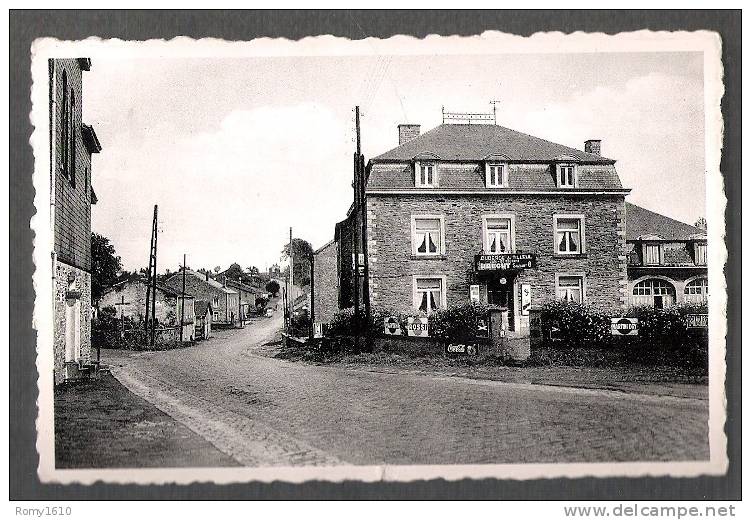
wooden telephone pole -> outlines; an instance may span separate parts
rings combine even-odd
[[[157,245],[158,223],[158,205],[154,205],[149,264],[147,283],[145,322],[145,326],[150,347],[153,346],[155,341],[155,329],[156,325],[155,312],[156,288],[157,260]]]
[[[355,257],[354,275],[355,285],[355,312],[356,322],[359,326],[360,312],[359,302],[361,289],[366,322],[369,323],[371,314],[369,288],[367,225],[367,218],[365,188],[366,181],[364,156],[361,151],[360,111],[359,106],[355,106],[356,151],[354,157],[354,204],[353,249]],[[360,271],[362,267],[362,286],[360,286]],[[363,259],[361,265],[360,258],[360,253]]]
[[[181,300],[182,298],[181,307],[180,330],[180,342],[183,343],[184,317],[185,294],[186,284],[186,272],[187,268],[186,259],[186,254],[184,254],[182,274],[182,285]]]

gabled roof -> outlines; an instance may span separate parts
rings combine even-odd
[[[213,313],[213,308],[208,300],[196,300],[194,303],[195,313],[197,317],[204,317],[208,313]]]
[[[687,240],[702,235],[706,238],[706,231],[633,204],[626,202],[626,240],[636,240],[640,237],[657,236],[664,240]]]
[[[503,155],[511,161],[550,162],[560,160],[572,160],[591,163],[615,163],[611,159],[565,146],[497,125],[477,124],[443,124],[403,144],[372,159],[373,162],[403,161],[411,161],[417,156],[429,154],[446,161],[464,160],[477,162],[494,155]]]
[[[145,285],[147,284],[147,280],[142,276],[136,275],[112,285],[103,292],[106,294],[113,290],[120,290],[127,285],[134,283]],[[180,297],[182,296],[181,292],[161,283],[157,283],[155,288],[165,294],[174,297]],[[193,296],[186,293],[184,298],[193,298]]]
[[[260,290],[256,288],[242,283],[237,281],[228,279],[226,282],[227,286],[247,292],[251,293],[256,294],[260,292]]]
[[[235,290],[224,286],[220,283],[212,278],[206,279],[205,275],[188,269],[186,271],[186,275],[195,277],[214,288],[218,289],[226,293],[231,294],[238,294]],[[181,271],[168,279],[167,282],[171,284],[176,280],[180,281],[182,278],[182,271]]]
[[[82,124],[82,134],[83,140],[89,154],[99,153],[102,149],[101,145],[92,126],[84,124]]]

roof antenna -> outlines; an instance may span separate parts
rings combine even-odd
[[[494,124],[497,125],[497,105],[501,104],[501,100],[491,100],[490,103],[493,107],[493,116]]]

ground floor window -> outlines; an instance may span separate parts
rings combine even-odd
[[[220,313],[215,311],[213,314],[213,321],[218,322],[220,318]]]
[[[634,285],[632,303],[635,305],[649,305],[658,308],[663,308],[668,307],[674,304],[676,300],[676,294],[674,286],[668,281],[660,279],[647,279],[641,281]]]
[[[415,305],[417,309],[428,314],[436,310],[443,308],[445,299],[445,290],[443,278],[426,278],[417,278],[415,281]]]
[[[708,296],[708,282],[707,278],[697,278],[687,283],[684,291],[685,301],[690,302],[700,303],[706,301]]]
[[[556,290],[557,298],[561,300],[574,302],[583,303],[584,299],[584,277],[579,275],[562,275],[557,278],[557,285]]]

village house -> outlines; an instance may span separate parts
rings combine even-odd
[[[226,279],[226,286],[237,291],[239,298],[238,312],[241,320],[247,320],[255,310],[256,306],[256,296],[259,290],[255,288],[237,281]]]
[[[336,226],[339,308],[353,306],[352,270],[355,263],[361,266],[360,300],[368,299],[372,307],[408,314],[424,313],[477,301],[505,309],[509,333],[525,333],[529,327],[529,309],[554,299],[594,303],[604,308],[619,309],[628,304],[625,241],[625,197],[629,191],[622,186],[613,159],[602,156],[600,140],[585,141],[583,151],[558,144],[493,124],[443,124],[421,135],[419,125],[398,125],[399,146],[372,159],[366,167],[365,215],[352,206],[347,218]],[[359,234],[365,218],[367,250],[353,257],[353,229]],[[330,246],[319,251],[316,262],[331,254]]]
[[[236,326],[240,324],[239,295],[237,291],[211,278],[206,274],[202,274],[188,269],[185,274],[185,293],[193,296],[197,299],[202,299],[210,302],[213,311],[212,326]],[[171,288],[178,291],[182,290],[183,279],[182,270],[166,280],[165,284]]]
[[[626,217],[628,269],[628,289],[631,305],[646,305],[662,308],[668,307],[676,303],[705,303],[708,297],[707,256],[707,236],[706,231],[632,204],[626,202]]]
[[[179,326],[182,318],[182,335],[183,341],[191,341],[195,339],[195,324],[194,297],[186,293],[184,300],[185,312],[182,314],[182,305],[183,297],[180,291],[157,283],[154,305],[155,315],[157,322],[160,327],[176,328],[175,337],[180,338]],[[120,282],[105,290],[99,301],[99,309],[113,308],[118,318],[129,318],[141,324],[145,318],[147,281],[139,276]]]
[[[209,301],[205,300],[196,300],[194,305],[196,318],[195,328],[196,340],[204,339],[208,339],[211,337],[213,313],[213,310]]]
[[[91,255],[91,205],[98,202],[92,186],[92,154],[99,153],[102,149],[93,128],[82,122],[82,74],[90,69],[91,63],[88,58],[49,60],[50,174],[51,222],[53,241],[50,245],[54,295],[54,382],[58,383],[83,376],[94,370],[91,340],[91,318],[92,314],[91,291],[92,262]]]

